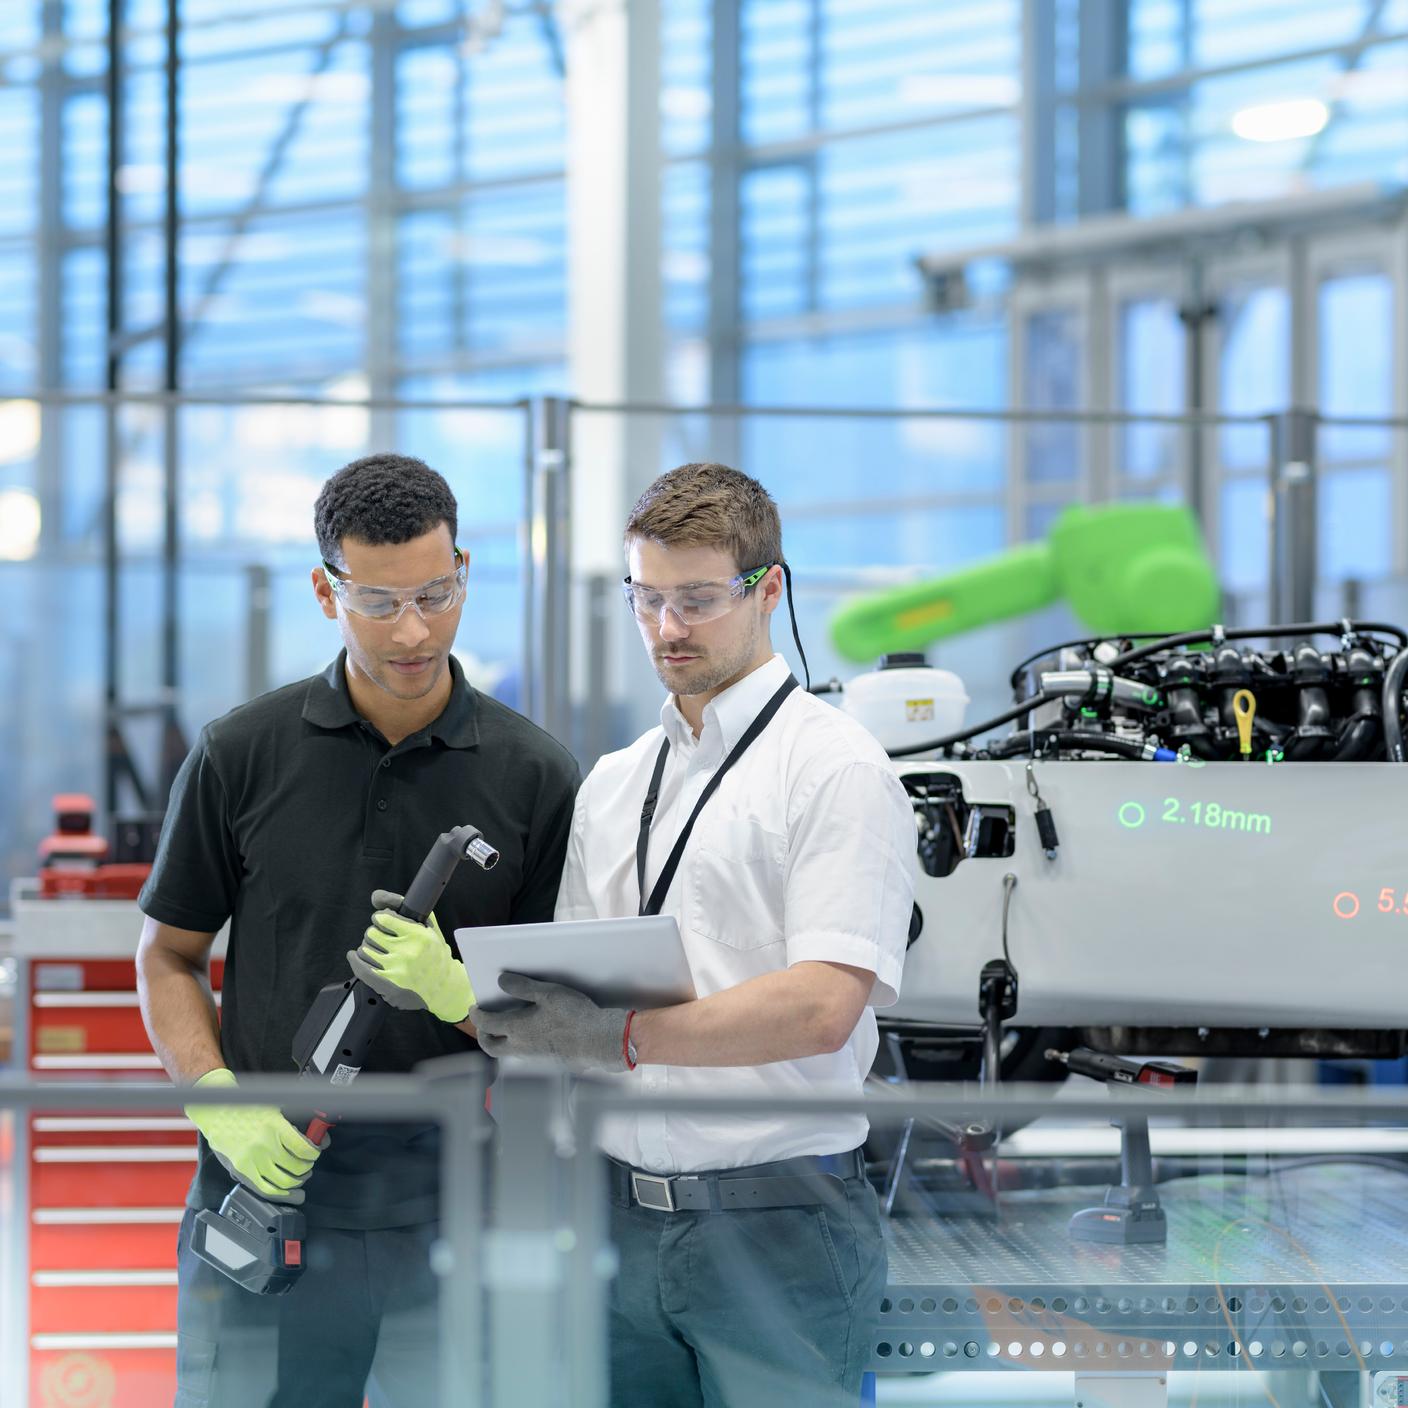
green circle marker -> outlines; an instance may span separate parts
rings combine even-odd
[[[1145,819],[1145,814],[1143,806],[1135,801],[1123,803],[1118,812],[1118,819],[1121,825],[1129,829],[1135,829],[1142,825]]]

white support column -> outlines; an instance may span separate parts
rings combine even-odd
[[[574,0],[564,8],[568,142],[567,163],[570,393],[585,402],[658,401],[662,395],[663,339],[660,271],[659,0]],[[580,572],[620,571],[620,531],[631,469],[637,477],[656,469],[636,459],[637,444],[621,417],[580,415],[572,425],[575,496],[573,558]]]
[[[1408,216],[1401,216],[1391,230],[1391,251],[1390,278],[1393,313],[1393,378],[1394,396],[1391,414],[1397,418],[1408,418]],[[1400,428],[1392,433],[1390,460],[1393,511],[1392,570],[1396,576],[1408,575],[1408,429]]]
[[[569,385],[572,398],[589,403],[658,402],[663,398],[665,349],[661,277],[661,171],[659,125],[659,0],[569,0],[561,11],[566,65],[569,324]],[[576,413],[570,426],[573,581],[570,588],[573,638],[587,639],[589,610],[603,617],[595,649],[573,651],[574,743],[585,753],[609,731],[614,704],[640,665],[634,630],[625,633],[625,609],[608,598],[622,575],[621,531],[633,497],[660,469],[663,420],[657,417]],[[589,581],[608,586],[589,592]]]
[[[367,239],[366,254],[366,301],[364,362],[368,395],[380,401],[396,395],[398,246],[396,199],[396,73],[398,24],[392,11],[373,9],[369,35],[371,82],[369,123],[370,133],[370,168],[366,202]],[[379,405],[369,413],[368,452],[398,443],[397,413]]]
[[[1019,113],[1021,136],[1021,222],[1025,232],[1055,219],[1055,7],[1043,0],[1022,0],[1022,80]]]

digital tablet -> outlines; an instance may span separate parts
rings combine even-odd
[[[695,990],[674,916],[644,916],[455,929],[454,936],[478,1005],[491,1012],[521,1005],[501,990],[498,979],[506,971],[563,984],[584,992],[600,1005],[641,1009],[674,1005],[695,998]]]

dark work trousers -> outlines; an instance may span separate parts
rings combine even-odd
[[[663,1212],[613,1199],[610,1226],[621,1264],[612,1289],[610,1313],[612,1408],[857,1408],[873,1329],[886,1283],[887,1265],[877,1198],[868,1182],[858,1175],[845,1179],[845,1196],[821,1205],[711,1212]]]
[[[437,1408],[438,1293],[429,1253],[438,1233],[438,1223],[369,1231],[309,1228],[306,1250],[307,1268],[293,1289],[284,1296],[256,1296],[232,1282],[188,1250],[192,1211],[187,1210],[181,1225],[178,1259],[178,1385],[174,1408],[362,1408],[365,1393],[374,1408]]]

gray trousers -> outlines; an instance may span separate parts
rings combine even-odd
[[[612,1288],[610,1312],[612,1408],[802,1408],[857,1408],[874,1322],[886,1283],[887,1267],[877,1199],[869,1183],[857,1176],[845,1180],[845,1197],[823,1205],[710,1212],[661,1212],[641,1207],[612,1205],[610,1226],[621,1264]]]
[[[181,1225],[178,1259],[178,1384],[174,1408],[361,1408],[367,1393],[373,1408],[437,1408],[437,1286],[428,1261],[438,1224],[368,1231],[310,1228],[306,1248],[307,1268],[293,1289],[284,1296],[256,1296],[229,1280],[188,1250],[189,1227],[194,1214],[188,1209]]]

